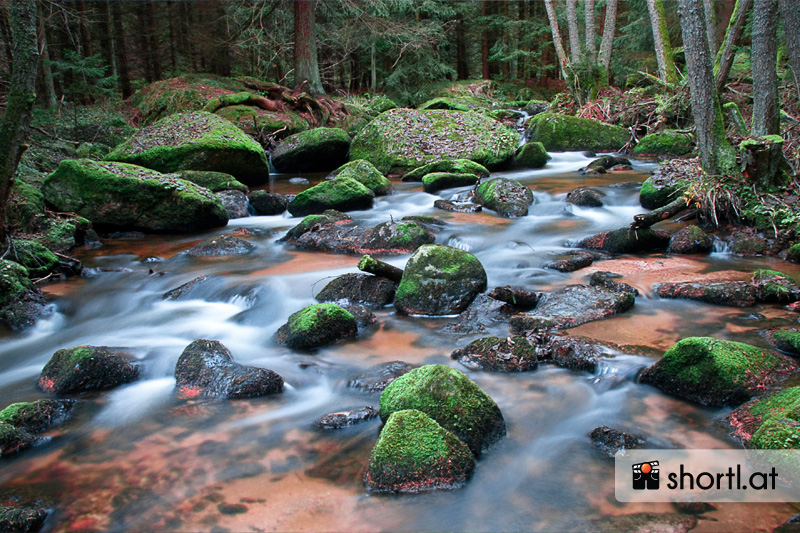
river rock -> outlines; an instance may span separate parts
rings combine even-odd
[[[425,175],[422,180],[424,191],[431,194],[446,189],[476,185],[480,181],[480,177],[470,173],[461,173],[436,172]]]
[[[230,399],[260,397],[281,392],[283,387],[283,378],[271,370],[249,366],[244,366],[234,362],[228,349],[218,341],[213,340],[197,339],[184,349],[177,362],[175,370],[176,386],[180,394],[187,398],[193,398],[198,396],[221,397]]]
[[[615,315],[626,311],[633,307],[635,300],[634,294],[627,292],[619,292],[600,287],[595,287],[584,285],[572,285],[554,293],[546,294],[534,310],[526,314],[517,315],[509,321],[513,334],[519,334],[538,329],[565,329],[577,326],[581,324]]]
[[[648,178],[642,183],[640,191],[640,205],[647,209],[656,209],[665,206],[683,195],[688,185],[687,181],[681,180],[676,180],[668,173],[667,169],[663,167],[652,176]]]
[[[536,350],[542,360],[549,360],[561,367],[579,371],[596,372],[604,353],[600,345],[583,339],[565,336],[552,336],[543,344]]]
[[[405,172],[429,163],[444,159],[470,159],[491,170],[507,165],[513,157],[519,140],[518,134],[496,121],[480,113],[440,110],[393,109],[378,116],[360,131],[351,144],[350,151],[350,160],[365,159],[371,162],[384,174]]]
[[[706,232],[696,225],[691,225],[683,228],[676,232],[670,239],[667,251],[671,253],[682,254],[709,254],[713,249],[713,239]]]
[[[74,404],[74,400],[63,400],[42,399],[32,402],[23,402],[10,405],[0,412],[0,456],[6,456],[31,447],[42,441],[38,434],[43,433],[66,419]]]
[[[111,351],[105,347],[79,346],[72,348],[58,350],[43,368],[38,381],[39,386],[44,392],[57,395],[77,394],[84,392],[106,390],[134,381],[138,377],[139,371],[138,367],[122,355]]]
[[[377,196],[382,196],[390,194],[394,191],[391,181],[386,178],[373,164],[366,160],[362,159],[349,162],[343,165],[335,171],[335,179],[341,179],[350,178],[357,181],[372,191]]]
[[[490,173],[488,169],[482,165],[468,159],[441,159],[421,166],[410,171],[403,175],[402,181],[407,182],[423,182],[423,177],[431,173],[436,173],[441,172],[459,174],[471,174],[480,178],[484,178],[488,177]]]
[[[713,304],[740,307],[750,307],[756,304],[757,291],[754,285],[748,282],[738,281],[721,281],[719,282],[669,282],[657,284],[653,287],[658,295],[662,298],[668,298],[689,299]]]
[[[320,223],[316,224],[308,231],[295,238],[287,238],[286,242],[300,249],[322,251],[332,253],[391,255],[410,253],[421,246],[435,241],[435,236],[428,227],[411,221],[385,222],[371,228],[362,228],[350,221],[330,220],[320,219]],[[289,233],[296,233],[294,229]]]
[[[286,323],[279,328],[276,336],[277,342],[290,348],[304,350],[317,348],[331,344],[341,339],[356,336],[358,329],[355,317],[350,313],[338,305],[327,303],[311,305],[291,315]]]
[[[543,268],[554,270],[565,273],[572,272],[588,267],[594,262],[594,258],[592,254],[583,252],[571,252],[566,258],[556,261],[547,263],[543,265]]]
[[[482,211],[482,206],[469,202],[457,202],[450,200],[439,199],[434,202],[434,206],[435,208],[450,212],[463,213],[476,213]]]
[[[283,140],[273,151],[271,155],[271,162],[277,172],[301,172],[324,171],[337,168],[347,161],[347,156],[350,143],[350,138],[346,131],[336,128],[316,128],[292,135]]]
[[[312,231],[317,231],[331,224],[343,224],[348,223],[353,220],[349,215],[333,210],[328,210],[318,215],[309,215],[303,218],[303,220],[287,232],[285,236],[281,238],[278,242],[292,242],[307,232]]]
[[[231,175],[226,173],[209,171],[185,170],[177,173],[177,177],[189,181],[216,193],[224,191],[238,191],[246,194],[250,191],[247,186],[237,180]]]
[[[288,205],[288,210],[292,216],[305,216],[311,214],[319,214],[330,209],[341,211],[360,210],[371,209],[375,195],[371,190],[355,180],[350,178],[343,178],[328,181],[324,181],[298,194]]]
[[[222,192],[216,193],[222,204],[230,220],[231,219],[249,217],[248,207],[249,203],[247,197],[244,192],[238,191],[220,191]]]
[[[430,244],[421,246],[416,250],[407,263],[395,297],[394,305],[399,313],[418,315],[446,315],[457,314],[464,310],[477,295],[486,289],[487,281],[486,272],[478,259],[468,252],[450,247]]]
[[[474,470],[475,458],[468,447],[452,433],[444,428],[428,415],[417,410],[408,409],[394,412],[388,417],[375,446],[364,474],[364,482],[368,490],[378,492],[399,492],[412,493],[442,489],[454,489],[463,486]]]
[[[378,411],[371,406],[367,406],[361,408],[326,414],[318,419],[315,424],[318,428],[325,429],[341,429],[347,427],[378,417]]]
[[[501,301],[491,298],[485,294],[479,294],[464,311],[460,313],[455,321],[440,328],[444,332],[461,336],[485,332],[494,326],[506,321],[519,310]]]
[[[768,242],[763,236],[744,232],[737,232],[732,237],[730,248],[733,254],[740,256],[747,257],[759,256],[765,254],[768,250]]]
[[[579,187],[569,192],[565,200],[568,203],[582,207],[602,207],[603,204],[600,193],[595,190],[584,187]]]
[[[138,166],[114,162],[101,162],[84,160],[63,160],[54,172],[47,177],[41,189],[47,202],[61,211],[74,212],[92,221],[93,225],[109,229],[153,231],[192,232],[223,226],[228,222],[228,216],[219,198],[208,190],[193,183]]]
[[[680,132],[673,130],[665,130],[661,132],[649,134],[642,138],[637,144],[634,149],[634,153],[638,155],[668,155],[679,156],[690,154],[694,149],[694,139],[691,134]]]
[[[190,256],[206,256],[221,257],[228,256],[243,255],[251,252],[255,249],[255,245],[247,241],[231,235],[223,234],[206,239],[186,252]]]
[[[30,280],[28,270],[17,262],[0,259],[0,321],[14,331],[20,331],[35,324],[39,317],[46,313],[46,303],[41,292]]]
[[[25,505],[4,505],[0,507],[0,531],[15,532],[33,532],[40,531],[49,513],[48,509],[41,507],[33,507]]]
[[[642,435],[628,433],[622,430],[611,428],[607,426],[603,426],[593,429],[589,435],[593,445],[597,447],[601,450],[609,457],[613,458],[618,452],[638,448],[645,444],[645,439]]]
[[[162,300],[166,300],[170,301],[191,299],[197,288],[210,279],[215,277],[213,276],[199,276],[183,284],[178,287],[167,292],[162,295]]]
[[[640,381],[657,387],[668,394],[709,406],[737,405],[779,384],[797,370],[797,365],[786,357],[748,344],[705,337],[684,338],[668,350],[658,362],[641,372]]]
[[[356,274],[350,273],[337,277],[326,285],[314,298],[319,302],[344,302],[357,305],[363,305],[370,308],[377,309],[389,305],[393,301],[397,287],[395,283],[385,278],[367,274]]]
[[[184,170],[215,171],[229,174],[246,184],[265,183],[269,177],[269,166],[265,152],[259,144],[230,122],[213,114],[204,112],[192,112],[170,115],[142,129],[107,155],[104,160],[138,165],[161,172],[174,172]]]
[[[697,517],[671,513],[644,513],[607,516],[591,521],[578,529],[595,533],[618,533],[622,532],[639,533],[687,533],[696,527],[698,521]]]
[[[590,119],[551,113],[541,113],[531,118],[526,125],[529,137],[529,142],[541,142],[547,151],[574,151],[589,150],[604,151],[621,149],[630,139],[630,133],[624,128]]]
[[[601,174],[606,173],[607,170],[617,166],[623,166],[630,167],[631,163],[629,159],[622,157],[618,157],[610,155],[605,155],[593,161],[583,169],[584,174]]]
[[[593,273],[592,273],[589,279],[589,283],[591,286],[600,287],[616,292],[627,292],[631,293],[635,296],[639,296],[639,291],[632,286],[626,283],[614,281],[622,277],[620,274],[606,271],[598,271]]]
[[[474,202],[488,209],[492,209],[505,218],[514,218],[528,215],[528,207],[534,202],[533,192],[527,187],[514,180],[503,178],[497,178],[481,184],[476,190],[474,196]]]
[[[428,365],[414,369],[396,379],[382,392],[380,400],[380,416],[384,422],[395,412],[407,409],[416,409],[425,413],[446,429],[452,432],[467,445],[472,452],[477,456],[506,434],[505,422],[498,406],[492,399],[464,374],[452,368],[441,365]]]
[[[377,364],[369,368],[362,373],[349,379],[347,385],[352,388],[361,389],[367,392],[381,392],[393,381],[418,366],[399,361],[392,361],[390,362]]]
[[[469,343],[465,348],[456,350],[451,354],[451,358],[456,360],[469,369],[505,372],[519,372],[533,370],[539,365],[535,350],[525,337],[520,336],[503,339],[491,336],[477,339]]]
[[[751,400],[731,412],[726,419],[732,428],[734,436],[741,440],[748,447],[759,449],[793,449],[800,448],[800,425],[797,420],[800,409],[800,387],[787,387],[780,391],[765,395]]]
[[[499,286],[486,293],[488,297],[505,303],[513,307],[521,309],[531,309],[535,307],[541,297],[541,293],[531,292],[521,287],[503,286]]]
[[[648,229],[634,230],[626,227],[611,231],[602,232],[586,238],[577,243],[578,247],[618,254],[624,254],[648,252],[665,250],[669,243],[670,235],[664,231]]]
[[[256,214],[260,216],[268,216],[279,215],[286,211],[290,200],[286,195],[274,193],[270,193],[264,190],[258,190],[250,193],[248,197],[249,202]]]
[[[800,356],[800,332],[795,328],[789,329],[772,329],[766,332],[765,336],[772,346],[783,352],[796,357]]]
[[[791,303],[800,300],[800,288],[789,275],[781,272],[762,269],[754,271],[752,278],[752,282],[756,289],[757,297],[760,302],[771,303]]]
[[[552,157],[547,152],[543,144],[539,142],[527,142],[517,150],[515,161],[515,168],[531,168],[536,169],[544,167]]]

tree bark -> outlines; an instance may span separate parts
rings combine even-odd
[[[753,107],[752,132],[753,136],[776,135],[780,133],[780,113],[778,101],[777,52],[778,0],[755,0],[752,39],[752,51],[751,58],[753,81]]]
[[[469,79],[469,69],[467,52],[466,31],[463,19],[463,15],[459,12],[458,18],[457,18],[455,31],[456,41],[456,62],[457,80],[464,80]]]
[[[294,0],[294,49],[295,71],[294,81],[295,88],[307,83],[308,92],[314,96],[324,94],[318,65],[315,29],[315,14],[316,0]]]
[[[127,50],[125,42],[124,31],[120,6],[120,2],[114,1],[111,4],[111,11],[116,43],[115,52],[118,71],[118,82],[123,98],[128,98],[132,93],[127,57]]]
[[[678,0],[678,12],[680,17],[692,104],[692,112],[694,119],[701,162],[706,173],[712,176],[736,173],[736,156],[726,137],[722,114],[713,76],[713,65],[708,44],[702,3],[698,0]]]
[[[550,26],[560,72],[562,79],[567,80],[566,68],[567,62],[567,57],[563,46],[556,16],[553,6],[552,0],[544,0],[546,10]]]
[[[659,77],[667,83],[676,83],[678,79],[677,73],[672,56],[672,52],[671,47],[662,0],[647,0],[650,16],[654,41],[654,47],[658,64],[659,72]]]
[[[595,15],[594,17],[595,4],[594,0],[585,0],[585,34],[586,52],[591,62],[596,62],[597,58],[596,41],[595,43],[596,36]]]
[[[490,80],[489,53],[489,38],[488,25],[484,22],[482,31],[481,32],[481,55],[482,79],[486,80]],[[481,0],[481,16],[485,20],[488,15],[488,0]]]
[[[780,0],[781,12],[781,17],[786,37],[790,65],[793,71],[798,98],[800,101],[800,9],[798,9],[797,0]]]
[[[36,2],[37,6],[38,44],[41,64],[42,84],[45,90],[45,106],[51,108],[57,106],[57,100],[50,61],[49,51],[46,37],[46,33],[41,2]]]
[[[707,36],[709,43],[709,48],[713,56],[718,50],[716,42],[716,21],[713,0],[704,0],[704,5],[706,28]]]
[[[161,67],[161,62],[159,40],[159,18],[157,12],[156,2],[153,0],[147,1],[145,7],[147,31],[147,37],[149,42],[148,49],[150,62],[152,71],[153,81],[161,79],[162,72]]]
[[[741,37],[745,24],[748,12],[754,0],[736,0],[735,7],[725,37],[724,43],[716,57],[715,72],[716,79],[715,84],[717,92],[721,92],[725,85],[735,56],[735,45]]]
[[[396,283],[400,283],[403,274],[403,270],[399,268],[379,260],[375,259],[368,255],[364,255],[359,262],[358,267],[361,271],[388,279]]]
[[[638,214],[633,216],[634,220],[629,226],[635,230],[648,228],[657,223],[671,218],[687,208],[688,204],[684,197],[680,197],[666,205],[662,207],[645,214]]]
[[[582,53],[579,30],[577,12],[576,6],[577,0],[567,0],[567,13],[568,35],[570,43],[570,55],[572,62],[576,64],[581,62],[582,57]]]
[[[36,96],[35,90],[38,60],[38,42],[36,17],[37,3],[26,0],[9,0],[10,23],[13,39],[13,62],[9,93],[6,108],[0,120],[0,146],[4,146],[0,153],[0,242],[5,242],[7,237],[6,214],[6,206],[18,164],[25,147],[23,143],[26,137]]]
[[[606,80],[608,81],[614,36],[616,28],[617,10],[617,0],[607,0],[606,4],[605,19],[602,41],[601,42],[599,56],[599,62],[605,73]]]

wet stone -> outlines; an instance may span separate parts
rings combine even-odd
[[[568,193],[565,202],[582,207],[602,207],[603,204],[600,193],[592,189],[581,187],[575,189]]]
[[[220,513],[225,515],[229,515],[242,514],[246,513],[250,510],[245,504],[220,503],[217,507]]]
[[[530,292],[523,288],[507,286],[496,287],[485,294],[489,297],[508,304],[515,308],[524,309],[530,309],[536,307],[541,296],[541,293]]]
[[[592,274],[589,279],[590,286],[602,287],[615,292],[629,292],[637,296],[639,295],[639,291],[631,285],[622,282],[614,281],[622,277],[622,275],[607,271],[597,271]]]
[[[476,213],[482,211],[482,206],[471,202],[457,202],[449,200],[440,200],[442,199],[434,201],[434,207],[446,211],[460,213]]]
[[[543,268],[566,273],[573,272],[588,267],[595,261],[591,254],[579,252],[574,252],[567,257],[558,261],[546,263]]]
[[[322,302],[345,302],[377,309],[389,305],[393,301],[397,287],[396,284],[385,278],[367,274],[344,274],[331,281],[315,296],[316,300]]]
[[[366,406],[361,408],[326,414],[317,420],[315,424],[318,428],[325,429],[339,429],[372,419],[378,417],[378,411],[371,406]]]
[[[399,361],[386,362],[371,367],[362,373],[352,378],[348,382],[348,387],[364,390],[368,392],[381,392],[393,381],[397,378],[405,374],[418,366]]]
[[[187,254],[193,256],[213,256],[218,257],[239,255],[243,255],[251,252],[255,249],[255,245],[240,238],[229,235],[220,235],[207,239],[190,249]]]
[[[588,522],[583,530],[599,533],[638,532],[681,533],[687,533],[697,525],[697,518],[678,514],[637,513],[635,514],[608,516]]]
[[[248,199],[251,206],[257,215],[262,216],[270,216],[282,214],[288,207],[290,200],[286,195],[268,192],[263,190],[250,192]]]
[[[85,392],[111,389],[120,385],[134,381],[139,375],[139,368],[121,354],[111,351],[106,347],[79,346],[74,348],[58,350],[43,368],[38,381],[40,388],[45,392],[57,395],[75,394]]]
[[[604,353],[601,346],[586,340],[572,337],[553,337],[542,351],[545,355],[545,357],[551,360],[559,366],[573,370],[592,372],[596,372],[599,364],[603,357]]]
[[[479,294],[470,304],[458,317],[456,321],[443,327],[442,331],[448,333],[461,335],[479,333],[485,332],[489,328],[504,321],[518,310],[499,300],[496,300],[484,294]]]
[[[755,305],[757,294],[755,286],[748,282],[730,281],[732,282],[668,282],[655,285],[654,288],[659,297],[664,298],[690,299],[712,304],[739,307],[750,307]]]
[[[645,439],[642,435],[628,433],[622,430],[611,428],[607,426],[602,426],[594,429],[589,435],[594,445],[604,452],[608,456],[613,458],[619,451],[638,448],[645,444]]]
[[[484,337],[471,342],[464,349],[455,350],[450,357],[466,367],[475,370],[481,370],[505,372],[520,372],[534,370],[538,365],[538,359],[534,348],[525,337],[519,336],[502,339],[498,337]]]
[[[11,506],[5,505],[0,507],[0,531],[15,532],[34,532],[40,530],[49,513],[47,509],[43,508],[23,506]]]
[[[216,193],[230,219],[240,218],[249,216],[248,207],[248,200],[246,194],[240,191],[222,191],[217,193]]]
[[[167,292],[162,295],[162,299],[172,301],[184,299],[188,299],[195,288],[207,281],[210,277],[206,276],[199,276],[183,284],[178,287]]]

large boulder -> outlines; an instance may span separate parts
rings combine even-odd
[[[528,215],[528,207],[534,202],[533,192],[527,187],[514,180],[506,178],[496,178],[483,183],[475,190],[473,201],[477,204],[495,211],[500,215],[506,218],[514,218]]]
[[[375,195],[371,190],[352,178],[343,178],[322,182],[298,194],[288,205],[288,210],[292,216],[304,216],[312,214],[319,214],[330,209],[339,211],[362,210],[371,208]]]
[[[684,338],[668,350],[658,362],[643,371],[640,376],[641,382],[654,385],[666,393],[705,405],[716,406],[739,404],[779,384],[796,371],[797,365],[786,357],[748,344],[705,337]]]
[[[276,336],[277,342],[290,348],[304,350],[317,348],[331,344],[341,339],[356,336],[358,331],[356,319],[350,312],[337,305],[329,303],[311,305],[289,316],[288,321],[278,329]]]
[[[271,162],[277,172],[297,172],[320,171],[335,169],[347,161],[347,156],[350,143],[350,138],[346,131],[336,128],[316,128],[289,136],[280,143],[271,154]]]
[[[385,423],[393,413],[407,409],[415,409],[425,413],[468,445],[470,449],[477,456],[506,434],[505,422],[498,406],[486,393],[465,375],[457,370],[443,365],[427,365],[412,370],[396,379],[382,392],[380,400],[380,416]]]
[[[114,161],[138,165],[162,172],[174,172],[184,170],[216,171],[230,174],[246,184],[256,184],[266,182],[269,176],[269,165],[265,152],[261,146],[228,120],[207,112],[193,112],[170,115],[142,129],[130,139],[116,147],[105,159],[109,161]]]
[[[397,287],[395,283],[385,278],[368,274],[356,274],[350,273],[337,277],[327,284],[314,298],[321,302],[343,302],[354,305],[360,305],[372,308],[380,308],[390,304],[393,300]]]
[[[72,348],[58,350],[43,368],[38,381],[39,387],[47,393],[58,395],[76,394],[85,392],[107,390],[133,381],[138,377],[139,368],[123,355],[111,351],[105,347],[79,346]]]
[[[661,132],[649,134],[642,138],[634,148],[634,153],[638,155],[670,155],[679,156],[691,153],[694,149],[694,139],[691,134],[680,132],[673,130],[666,130]]]
[[[529,137],[529,142],[541,142],[547,151],[580,151],[584,150],[601,151],[613,151],[621,149],[630,139],[630,134],[625,128],[593,120],[552,113],[540,113],[529,120],[526,125]]]
[[[202,396],[231,398],[229,399],[259,397],[281,392],[284,384],[282,377],[273,371],[259,367],[245,366],[233,362],[230,352],[219,341],[198,339],[185,348],[177,361],[175,370],[176,386],[180,394],[187,398]]]
[[[42,192],[47,202],[60,211],[73,212],[89,219],[97,226],[110,229],[157,231],[198,231],[226,225],[228,217],[218,197],[208,190],[193,183],[138,166],[113,162],[99,162],[85,160],[64,160],[42,185]]]
[[[800,448],[800,387],[795,386],[786,388],[778,392],[766,395],[752,400],[734,410],[728,415],[727,420],[733,430],[733,435],[740,439],[744,444],[756,449],[795,449]]]
[[[377,196],[389,195],[393,190],[392,184],[371,162],[364,160],[355,160],[343,165],[335,171],[335,179],[340,179],[351,178],[357,181],[372,191]]]
[[[452,433],[440,425],[424,412],[409,409],[395,412],[389,417],[372,452],[369,463],[364,473],[364,482],[368,490],[379,492],[398,492],[413,493],[441,489],[454,489],[462,486],[474,470],[475,458],[468,447]]]
[[[491,170],[505,166],[512,160],[519,140],[518,134],[498,122],[479,113],[442,110],[431,110],[393,109],[380,115],[362,129],[353,141],[350,148],[350,159],[368,159],[383,173],[402,173],[441,159],[467,159],[477,162]]]
[[[421,182],[425,176],[431,173],[442,172],[461,174],[472,174],[481,178],[486,178],[490,174],[488,169],[482,165],[468,159],[444,159],[439,161],[435,161],[416,168],[403,175],[402,181],[407,182]]]
[[[478,259],[468,252],[450,247],[432,244],[419,247],[407,262],[394,302],[397,311],[403,314],[422,315],[450,315],[459,313],[465,309],[478,294],[486,290],[487,284],[486,272]]]

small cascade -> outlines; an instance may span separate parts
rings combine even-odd
[[[527,121],[530,117],[530,114],[524,110],[518,110],[520,117],[515,124],[515,128],[518,133],[520,137],[520,141],[519,146],[524,145],[528,140],[528,134],[525,125]]]
[[[719,254],[730,254],[732,244],[730,240],[726,239],[722,239],[715,236],[713,243],[713,248],[712,253]]]

